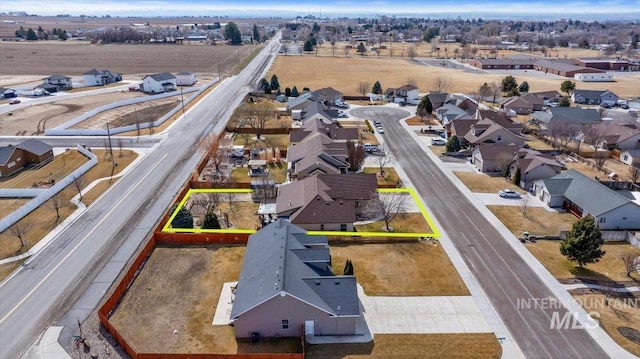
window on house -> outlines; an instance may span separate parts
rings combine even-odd
[[[347,224],[341,224],[340,227],[340,231],[347,231]]]
[[[323,223],[322,225],[321,223],[320,228],[321,231],[325,230],[325,227]]]
[[[281,326],[282,330],[288,330],[289,328],[289,321],[288,319],[285,319],[281,320]]]
[[[628,155],[624,155],[623,161],[624,159],[625,161],[628,160]]]
[[[497,140],[500,141],[501,141],[501,135],[498,135]]]
[[[604,223],[606,222],[606,218],[605,217],[601,217],[599,220],[599,223]]]

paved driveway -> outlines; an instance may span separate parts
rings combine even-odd
[[[388,121],[397,121],[410,116],[412,114],[408,111],[394,107],[386,106],[371,106],[369,107],[365,107],[355,108],[349,111],[349,115],[365,119],[374,120],[379,120],[384,123]]]
[[[367,297],[361,286],[358,286],[358,295],[364,309],[364,315],[368,326],[372,334],[396,334],[409,333],[413,334],[436,333],[489,333],[493,332],[472,296],[438,296],[394,297]]]

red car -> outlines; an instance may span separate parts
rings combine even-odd
[[[19,104],[21,101],[17,99],[15,100],[13,100],[9,102],[10,105]]]

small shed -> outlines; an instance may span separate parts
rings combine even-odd
[[[192,72],[190,71],[184,70],[175,75],[176,79],[176,84],[179,86],[191,86],[195,84],[197,80],[197,79],[196,75]]]
[[[255,160],[251,160],[248,162],[249,170],[249,176],[252,177],[260,177],[267,176],[268,174],[267,164],[267,160],[263,159],[253,159]]]

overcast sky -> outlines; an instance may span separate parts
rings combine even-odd
[[[331,1],[261,0],[240,1],[194,0],[189,1],[149,0],[96,0],[92,1],[56,0],[0,0],[0,12],[23,11],[31,14],[46,15],[66,14],[77,15],[150,16],[206,16],[243,14],[266,17],[273,16],[304,15],[310,13],[317,16],[336,16],[345,15],[349,16],[385,14],[418,14],[422,16],[430,14],[450,14],[450,18],[460,15],[464,17],[479,17],[483,14],[497,14],[507,17],[512,14],[519,17],[532,15],[537,17],[547,15],[554,18],[583,14],[592,17],[600,14],[623,13],[628,17],[630,13],[640,19],[640,0],[610,0],[606,1],[570,0],[558,1],[488,0],[484,1],[460,0],[421,0],[399,1],[381,0],[363,1],[345,0]]]

